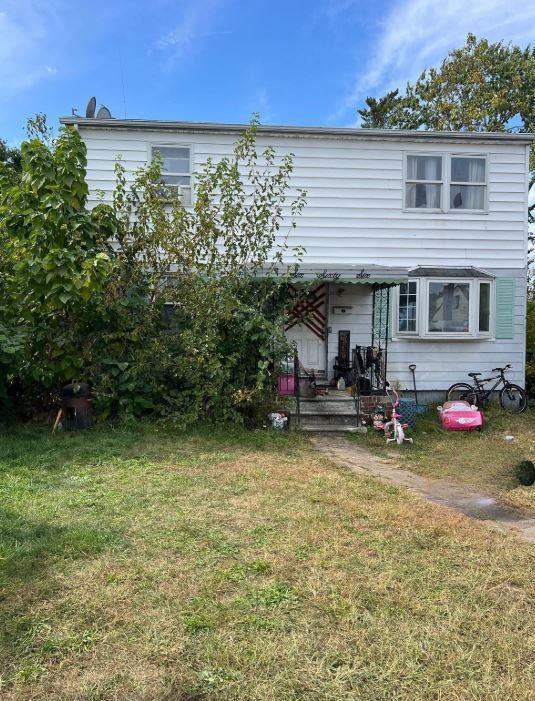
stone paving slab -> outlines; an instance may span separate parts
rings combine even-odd
[[[412,492],[429,501],[458,511],[469,517],[476,519],[497,530],[512,532],[524,540],[535,542],[535,517],[501,503],[491,495],[474,491],[469,488],[438,479],[433,479],[421,476],[401,468],[391,461],[376,456],[352,442],[340,436],[317,435],[310,439],[316,449],[338,463],[358,474],[376,478],[386,483],[407,488]]]

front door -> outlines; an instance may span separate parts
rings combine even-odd
[[[325,370],[325,341],[317,337],[312,331],[302,324],[299,324],[286,331],[285,335],[289,342],[297,348],[298,356],[300,361],[307,371],[314,371],[316,375],[322,375]]]
[[[310,290],[306,297],[299,299],[289,311],[287,323],[285,325],[285,334],[287,339],[296,346],[300,362],[307,371],[314,371],[316,375],[325,375],[326,311],[326,285],[322,283]],[[290,286],[290,294],[297,295],[297,288]]]

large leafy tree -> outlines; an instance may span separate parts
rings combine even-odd
[[[358,110],[364,128],[383,128],[507,132],[505,131],[535,132],[535,47],[529,46],[523,48],[501,42],[492,43],[484,39],[478,40],[473,34],[469,34],[465,46],[450,52],[439,67],[425,70],[415,82],[407,84],[404,92],[394,90],[379,98],[368,97],[364,108]],[[535,151],[531,151],[531,188],[535,183]],[[532,224],[535,205],[531,205],[529,214]]]
[[[291,252],[282,228],[287,204],[296,216],[305,203],[301,190],[291,202],[287,197],[293,157],[277,159],[272,148],[256,151],[256,121],[238,141],[232,155],[207,164],[195,178],[196,196],[193,208],[184,208],[179,197],[162,187],[160,163],[154,162],[139,170],[130,184],[121,161],[116,164],[117,183],[112,203],[87,208],[86,149],[77,131],[67,128],[55,139],[32,138],[22,145],[22,176],[13,182],[4,166],[0,168],[0,376],[21,395],[47,397],[67,379],[89,379],[102,414],[147,412],[193,420],[202,415],[217,418],[241,417],[269,393],[273,360],[289,350],[282,332],[287,259],[298,261],[300,251]]]
[[[20,377],[46,387],[79,374],[84,366],[83,331],[87,306],[102,290],[110,263],[108,239],[114,232],[112,219],[99,208],[90,211],[86,209],[87,187],[85,180],[85,147],[75,129],[65,129],[52,146],[35,139],[23,143],[21,151],[22,171],[20,178],[13,179],[10,166],[5,164],[0,169],[0,239],[2,243],[0,258],[2,300],[0,304],[0,351],[11,356]],[[11,331],[2,340],[2,329]],[[14,345],[13,340],[18,338],[20,347]]]

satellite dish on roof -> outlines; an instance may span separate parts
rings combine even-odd
[[[87,105],[86,110],[86,118],[93,118],[95,115],[96,103],[96,99],[95,97],[91,97]]]
[[[105,106],[103,104],[99,109],[97,113],[97,119],[111,119],[112,117],[110,110]]]

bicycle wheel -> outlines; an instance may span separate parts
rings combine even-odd
[[[477,394],[473,387],[466,383],[457,383],[448,388],[446,399],[448,401],[466,401],[471,404],[477,404]]]
[[[500,404],[504,410],[510,413],[521,413],[527,408],[527,397],[525,391],[518,385],[507,383],[501,391],[499,397]]]

